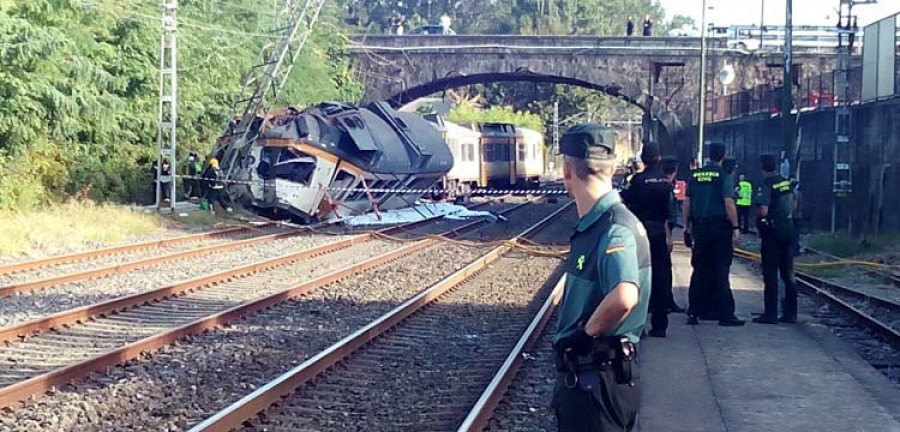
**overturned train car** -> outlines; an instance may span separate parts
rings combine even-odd
[[[308,222],[333,219],[366,212],[375,205],[380,209],[395,209],[409,206],[445,175],[453,166],[452,154],[437,130],[419,115],[396,111],[384,102],[377,102],[363,108],[341,103],[323,103],[300,111],[288,108],[259,119],[251,126],[250,132],[257,136],[243,156],[240,170],[232,178],[250,180],[244,184],[231,185],[230,195],[259,209],[282,210]]]

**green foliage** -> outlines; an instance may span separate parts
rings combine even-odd
[[[157,2],[138,0],[0,0],[0,96],[5,101],[0,107],[0,208],[28,206],[77,193],[100,199],[140,200],[151,195],[151,161],[155,157],[158,87],[160,10]],[[281,0],[181,0],[179,6],[179,70],[178,141],[181,150],[195,149],[205,153],[237,108],[235,104],[246,92],[241,83],[243,75],[249,70],[263,42],[274,40],[268,33]],[[274,103],[304,105],[328,99],[355,100],[362,91],[350,69],[338,23],[338,7],[333,5],[324,10],[319,25],[302,52],[288,82]]]
[[[539,116],[532,113],[514,111],[510,106],[494,106],[486,110],[475,108],[468,105],[460,105],[453,108],[448,115],[448,120],[457,123],[465,123],[469,122],[482,123],[507,123],[525,127],[538,131],[544,131],[543,122]]]

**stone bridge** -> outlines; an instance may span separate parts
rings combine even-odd
[[[385,99],[395,106],[455,87],[479,83],[514,81],[556,83],[580,86],[600,91],[638,106],[645,114],[645,130],[671,152],[675,133],[696,123],[698,117],[697,100],[700,71],[700,38],[644,38],[569,36],[469,35],[442,36],[420,35],[396,36],[392,35],[353,36],[350,49],[366,87],[363,103]],[[708,42],[708,98],[768,83],[781,83],[783,53],[755,54],[725,47],[725,40],[712,38]],[[797,53],[793,63],[802,65],[803,74],[829,72],[836,64],[836,55]],[[735,79],[726,89],[716,77],[726,64],[734,67]]]

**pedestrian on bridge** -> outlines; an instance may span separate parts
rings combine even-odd
[[[634,23],[633,19],[630,15],[626,23],[626,36],[629,37],[633,36],[634,30]]]
[[[665,337],[668,324],[668,313],[674,302],[672,291],[672,270],[671,253],[673,244],[671,232],[668,223],[673,195],[673,183],[662,171],[659,145],[651,142],[645,145],[640,156],[645,168],[642,172],[635,174],[627,188],[621,193],[623,201],[645,227],[649,241],[652,269],[651,295],[649,301],[649,309],[651,316],[651,329],[647,334],[652,337]]]
[[[734,299],[730,287],[729,276],[733,255],[733,250],[740,238],[740,230],[733,195],[733,179],[722,166],[726,151],[725,144],[712,142],[709,146],[709,164],[692,172],[688,185],[683,211],[685,244],[692,249],[691,265],[693,269],[689,289],[689,325],[698,325],[699,319],[718,320],[720,326],[743,326],[745,321],[736,318]]]
[[[611,185],[616,166],[614,143],[606,141],[603,127],[590,123],[572,127],[560,139],[560,152],[564,155],[563,174],[565,187],[573,195],[580,220],[571,239],[570,257],[566,265],[566,284],[553,346],[556,353],[557,380],[552,402],[558,421],[558,430],[565,432],[632,431],[635,427],[641,399],[641,381],[637,363],[638,345],[646,319],[650,294],[651,260],[646,232],[640,222],[622,203],[620,196]]]
[[[764,180],[757,193],[758,214],[757,227],[762,242],[761,248],[764,288],[764,303],[765,307],[763,315],[753,319],[754,323],[766,324],[797,323],[797,292],[794,279],[793,258],[793,242],[795,230],[792,218],[794,203],[791,181],[777,174],[777,159],[771,155],[764,155],[761,159]],[[777,317],[778,289],[778,280],[779,274],[785,286],[782,317]]]
[[[648,16],[647,14],[643,23],[643,33],[642,33],[644,37],[648,37],[652,36],[653,21],[650,15],[648,13]]]
[[[752,203],[753,187],[752,183],[747,180],[745,174],[740,174],[738,184],[735,188],[736,202],[738,213],[740,229],[742,234],[745,234],[749,233],[750,220],[750,212]]]

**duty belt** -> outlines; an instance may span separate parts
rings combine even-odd
[[[584,356],[561,353],[557,353],[556,360],[557,371],[565,374],[565,383],[567,387],[573,388],[577,385],[586,391],[591,391],[597,386],[600,380],[599,375],[600,370],[612,370],[617,384],[624,384],[633,385],[632,363],[635,359],[637,354],[637,346],[622,336],[596,337],[590,354]]]

